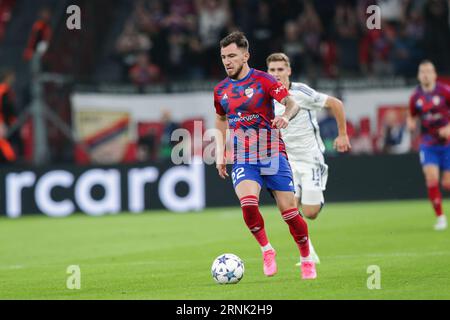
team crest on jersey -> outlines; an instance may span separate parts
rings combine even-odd
[[[244,92],[247,97],[250,98],[253,96],[254,92],[253,88],[246,88]]]
[[[422,99],[418,99],[416,103],[416,107],[418,108],[422,108],[423,106],[423,100]]]
[[[440,97],[438,96],[434,96],[432,102],[433,100],[433,104],[437,106],[438,105],[440,104]]]
[[[227,94],[225,93],[223,97],[222,96],[222,100],[227,100],[228,98]]]

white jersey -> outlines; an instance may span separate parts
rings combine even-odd
[[[324,107],[328,97],[327,95],[316,91],[305,84],[292,82],[289,92],[301,108],[297,115],[291,119],[287,128],[281,130],[282,138],[285,143],[288,156],[290,161],[296,161],[300,160],[309,161],[317,157],[317,153],[322,154],[325,150],[323,142],[320,136],[319,127],[316,114],[316,111]],[[279,115],[283,114],[285,110],[285,106],[275,101],[275,114]]]

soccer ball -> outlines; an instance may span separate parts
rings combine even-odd
[[[212,265],[211,270],[212,276],[215,281],[220,284],[234,284],[239,282],[242,278],[244,274],[244,264],[242,260],[237,256],[229,253],[225,253],[217,257],[214,261]]]

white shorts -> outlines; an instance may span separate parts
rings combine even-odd
[[[299,160],[289,161],[292,170],[296,193],[297,197],[301,198],[301,203],[307,205],[319,205],[324,203],[323,191],[325,190],[328,176],[328,166],[326,165],[322,154],[321,154],[308,161],[301,161]]]

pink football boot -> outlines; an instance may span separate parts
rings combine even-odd
[[[271,249],[263,252],[264,268],[264,274],[267,276],[272,276],[276,274],[277,272],[277,265],[275,259],[276,254],[275,250]]]
[[[302,261],[301,265],[301,269],[302,279],[316,279],[317,277],[316,269],[315,264],[313,261]]]

